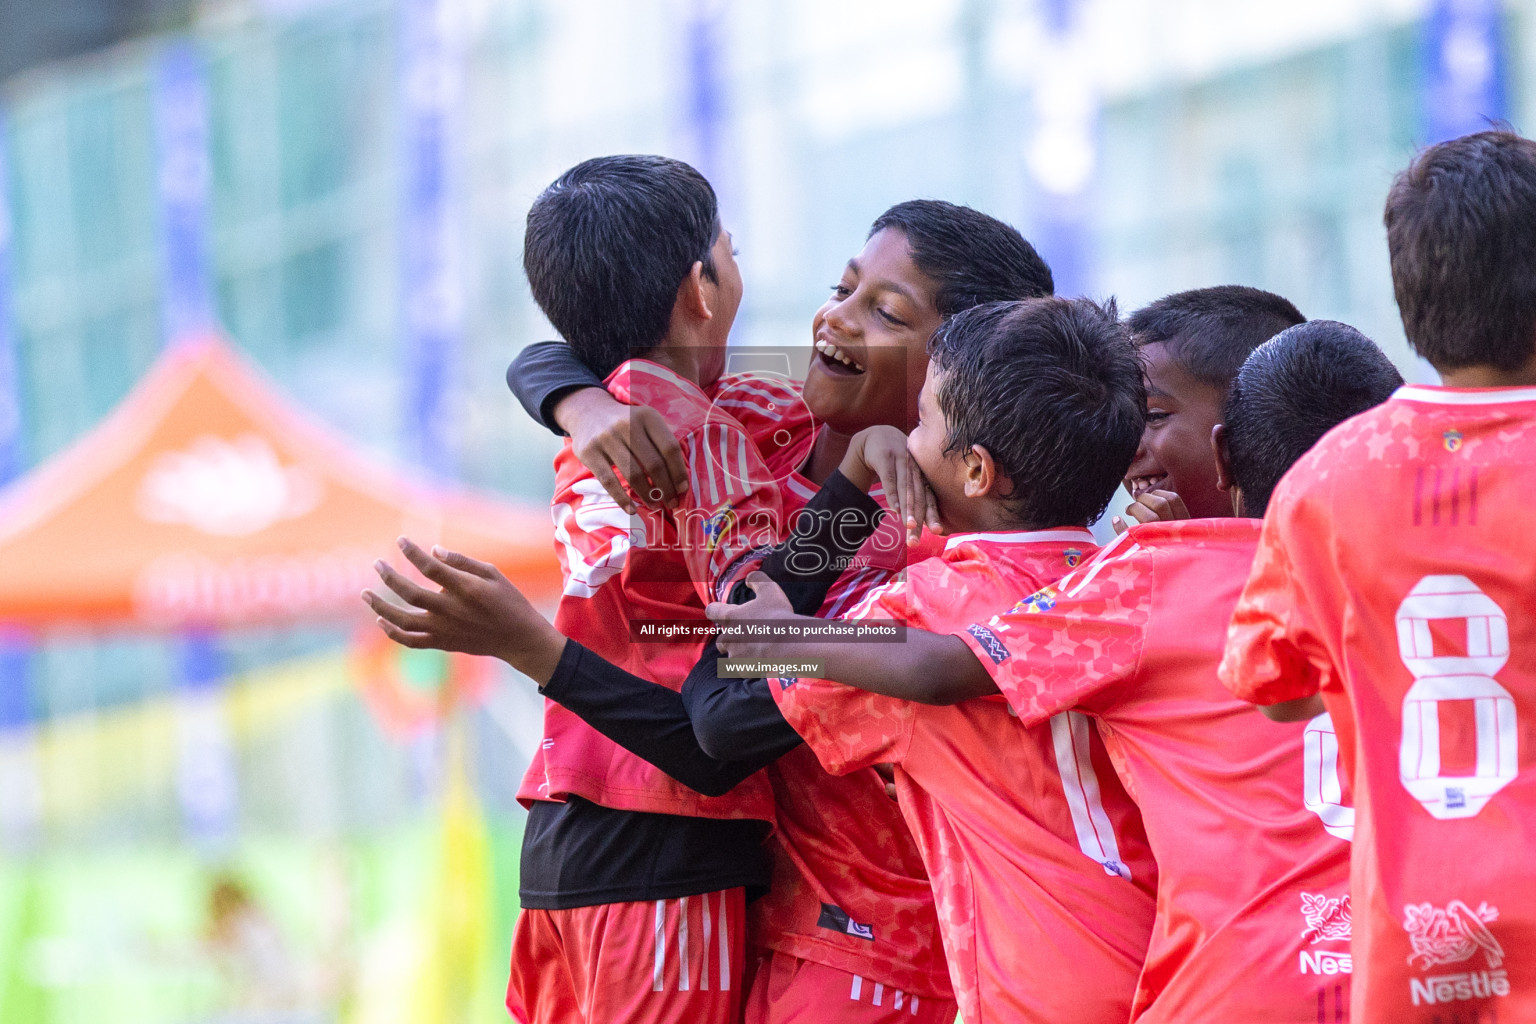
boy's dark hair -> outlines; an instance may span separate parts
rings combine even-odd
[[[912,200],[890,207],[875,220],[867,238],[889,227],[905,233],[912,260],[919,270],[938,283],[936,310],[946,317],[984,302],[1023,299],[1053,295],[1054,287],[1051,270],[1035,249],[1016,229],[975,209],[938,200]]]
[[[1508,131],[1485,131],[1432,146],[1420,153],[1394,181],[1384,211],[1395,296],[1410,346],[1441,371],[1482,364],[1506,371],[1521,367],[1536,351],[1536,143]]]
[[[1103,512],[1134,457],[1144,427],[1146,399],[1141,366],[1112,300],[1102,307],[1088,299],[1042,298],[980,305],[952,316],[931,337],[927,349],[941,372],[934,395],[947,420],[946,451],[964,451],[976,443],[986,448],[1013,488],[1008,500],[1020,523],[1038,527],[1092,523]]]
[[[1135,345],[1164,344],[1168,355],[1196,379],[1224,393],[1250,353],[1282,330],[1307,321],[1291,302],[1276,294],[1247,286],[1229,285],[1190,290],[1165,296],[1133,312],[1128,321]]]
[[[1333,427],[1387,399],[1404,382],[1397,369],[1373,341],[1351,326],[1334,321],[1318,320],[1287,329],[1254,351],[1233,380],[1223,410],[1228,463],[1235,483],[1241,490],[1245,515],[1262,518],[1275,486],[1287,470]]]
[[[715,193],[707,180],[689,164],[657,155],[620,155],[589,159],[567,170],[538,196],[527,215],[523,262],[535,302],[589,370],[604,378],[624,361],[654,348],[666,334],[679,287],[695,262],[703,261],[704,276],[716,281],[711,249],[721,229]]]

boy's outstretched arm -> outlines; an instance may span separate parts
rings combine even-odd
[[[442,589],[434,591],[407,578],[382,559],[373,564],[384,584],[406,603],[404,607],[390,602],[373,590],[364,590],[361,597],[378,616],[377,624],[391,639],[405,647],[435,649],[499,658],[542,685],[549,680],[561,658],[566,640],[494,566],[438,547],[429,553],[403,536],[396,541],[405,557],[430,581]]]
[[[581,362],[566,343],[540,342],[525,347],[507,369],[507,383],[529,416],[557,434],[571,436],[573,454],[599,481],[618,505],[632,515],[636,510],[635,501],[655,509],[671,507],[688,488],[688,477],[680,446],[663,417],[650,407],[621,404],[604,388],[602,380]]]
[[[691,788],[710,796],[721,795],[801,741],[768,700],[779,731],[756,728],[757,744],[736,746],[730,759],[712,758],[702,750],[680,693],[622,670],[555,630],[492,565],[437,548],[430,554],[402,537],[400,549],[424,576],[443,588],[436,592],[412,582],[382,561],[375,566],[386,585],[411,606],[394,605],[373,591],[364,591],[364,599],[379,616],[379,625],[393,640],[414,648],[432,648],[498,657],[533,678],[544,695],[567,707],[598,731]]]
[[[894,642],[821,641],[809,642],[748,636],[743,629],[721,634],[716,645],[730,657],[761,660],[821,662],[820,676],[871,692],[924,704],[945,705],[1000,692],[966,643],[956,637],[907,627],[901,640]],[[737,605],[712,603],[705,612],[723,629],[765,623],[777,627],[793,625],[812,633],[826,621],[796,614],[781,588],[764,575],[756,572],[746,581],[758,596],[752,601]]]

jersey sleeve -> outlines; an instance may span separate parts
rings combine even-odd
[[[1020,600],[1010,609],[984,622],[974,622],[957,633],[972,649],[1022,723],[1030,726],[1074,707],[1093,712],[1103,693],[1132,677],[1140,664],[1151,610],[1152,580],[1150,559],[1134,546],[1116,555],[1115,544],[1069,576]]]
[[[574,597],[590,597],[606,582],[623,571],[630,549],[646,544],[646,528],[641,516],[633,516],[618,506],[596,478],[586,477],[575,481],[565,499],[552,507],[558,554],[565,570],[565,594]]]
[[[756,567],[783,533],[779,485],[745,430],[728,416],[715,416],[680,439],[691,489],[684,504],[672,514],[691,579],[705,603],[725,597],[734,582]]]
[[[562,342],[552,341],[530,344],[520,351],[508,368],[506,378],[509,388],[530,417],[541,423],[558,436],[566,435],[553,418],[553,409],[558,400],[575,390],[588,387],[603,388],[603,381],[579,360],[570,346]]]
[[[786,720],[795,728],[828,772],[837,776],[879,763],[900,763],[906,756],[912,738],[917,707],[909,702],[868,692],[826,679],[770,679],[770,688]],[[894,582],[871,591],[848,618],[907,621],[906,583]]]
[[[1282,486],[1270,503],[1251,572],[1230,622],[1225,650],[1218,672],[1221,682],[1238,698],[1258,705],[1269,705],[1316,695],[1332,671],[1331,658],[1309,620],[1305,583],[1289,553],[1291,546],[1306,541],[1295,533],[1295,501]]]

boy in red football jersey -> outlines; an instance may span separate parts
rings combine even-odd
[[[738,733],[723,741],[736,765],[760,749],[777,798],[778,827],[770,841],[774,870],[771,891],[749,907],[749,941],[754,948],[747,1019],[755,1024],[801,1019],[953,1021],[954,1009],[933,900],[918,850],[874,769],[832,777],[806,748],[789,750]],[[805,385],[769,374],[726,374],[712,396],[753,435],[779,482],[787,515],[804,506],[847,454],[852,435],[876,423],[911,429],[927,363],[926,342],[944,318],[981,302],[1050,294],[1051,272],[1017,230],[976,210],[933,199],[896,204],[880,215],[810,325],[815,348]],[[690,490],[669,468],[677,456],[656,454],[672,440],[648,409],[617,404],[562,343],[528,346],[509,367],[508,382],[526,408],[553,429],[569,428],[574,450],[622,504],[661,506]],[[939,553],[943,544],[930,533],[902,541],[897,524],[884,521],[859,550],[847,552],[849,568],[822,589],[821,616],[839,615],[910,562]],[[707,792],[717,791],[723,777],[707,767],[701,775],[680,769],[672,745],[637,747],[633,729],[645,723],[651,736],[673,733],[636,712],[636,702],[594,702],[593,689],[561,678],[545,691],[605,730],[601,713],[619,707],[630,722],[612,722],[618,741]],[[764,717],[798,746],[764,686],[760,695]],[[894,496],[879,488],[872,493],[895,509]]]
[[[1229,618],[1259,534],[1256,521],[1232,518],[1136,525],[1068,576],[1019,600],[1013,608],[947,636],[909,630],[906,644],[891,649],[855,644],[800,646],[728,639],[720,643],[734,656],[823,658],[826,674],[869,691],[941,705],[1001,691],[1022,723],[1038,722],[1072,708],[1095,717],[1127,786],[1141,807],[1159,872],[1157,919],[1131,1016],[1138,1021],[1241,1021],[1285,1024],[1343,1021],[1347,996],[1347,844],[1332,836],[1303,804],[1304,761],[1302,727],[1281,734],[1224,693],[1213,677]],[[721,623],[789,618],[781,595],[759,583],[760,600],[740,607],[711,605],[710,616]],[[1386,364],[1378,349],[1348,332],[1334,354],[1355,377]],[[1311,346],[1317,332],[1341,333],[1325,322],[1293,329],[1268,343],[1279,348]],[[1274,482],[1232,475],[1226,466],[1219,482],[1252,492]],[[1377,376],[1376,400],[1386,396],[1392,383]],[[1346,401],[1337,417],[1359,410]]]
[[[1088,720],[1071,714],[1026,727],[998,700],[982,700],[939,709],[876,696],[811,678],[767,681],[783,715],[828,770],[840,774],[881,762],[893,764],[900,804],[932,880],[955,989],[964,1020],[1111,1022],[1125,1020],[1150,929],[1155,875],[1138,818]],[[955,316],[930,341],[931,360],[908,448],[932,487],[949,536],[942,555],[909,566],[907,578],[872,591],[847,617],[946,629],[1069,570],[1094,549],[1085,527],[1101,512],[1141,433],[1139,367],[1113,315],[1082,299],[991,304]]]
[[[1536,1019],[1536,893],[1528,860],[1536,828],[1536,538],[1523,523],[1536,467],[1536,142],[1491,130],[1428,148],[1393,182],[1385,212],[1394,287],[1408,341],[1442,374],[1443,386],[1405,386],[1390,401],[1331,432],[1275,489],[1250,580],[1235,613],[1222,679],[1239,695],[1281,718],[1307,717],[1325,706],[1334,721],[1357,807],[1352,875],[1355,977],[1351,1019],[1357,1024],[1446,1021],[1470,1024]]]
[[[1118,532],[1130,523],[1193,517],[1219,517],[1228,515],[1226,499],[1217,487],[1209,445],[1213,427],[1220,421],[1227,388],[1250,353],[1269,338],[1306,320],[1294,305],[1279,295],[1251,287],[1229,285],[1190,290],[1165,296],[1133,312],[1127,321],[1145,366],[1148,396],[1147,428],[1123,485],[1134,501],[1112,522]]]
[[[676,689],[697,657],[700,643],[633,644],[630,630],[648,620],[700,622],[704,602],[743,554],[777,537],[781,512],[776,483],[741,425],[712,407],[707,392],[723,370],[726,339],[741,297],[740,276],[708,182],[688,165],[658,157],[605,157],[587,161],[566,172],[539,196],[529,212],[523,262],[536,302],[581,358],[620,400],[653,408],[679,437],[694,486],[686,502],[635,518],[622,511],[566,447],[556,458],[555,533],[566,585],[555,618],[562,630],[646,678]],[[518,796],[530,806],[521,864],[521,913],[514,936],[508,1008],[524,1024],[605,1024],[610,1021],[735,1022],[741,1013],[745,889],[768,883],[762,844],[774,815],[771,789],[760,775],[720,797],[706,798],[636,758],[554,703],[546,703],[544,739]],[[386,584],[421,609],[437,607],[437,598],[380,563]],[[409,618],[389,627],[390,635],[410,643]],[[391,609],[371,593],[368,600],[388,618]]]
[[[1086,719],[1072,715],[1025,729],[998,699],[954,708],[921,707],[807,679],[782,688],[763,680],[721,681],[712,658],[698,665],[683,692],[701,745],[722,757],[743,756],[758,737],[740,709],[754,703],[795,724],[821,762],[841,774],[884,760],[895,761],[901,808],[916,835],[941,909],[951,972],[967,1020],[1118,1022],[1126,1018],[1151,924],[1154,870],[1136,814]],[[956,530],[943,555],[910,568],[908,580],[871,591],[856,617],[893,618],[944,628],[1063,573],[1093,550],[1085,524],[1097,516],[1127,466],[1142,426],[1140,369],[1114,316],[1083,300],[1038,300],[985,306],[956,315],[931,341],[934,356],[908,448],[934,486],[944,524]],[[501,657],[535,671],[559,653],[559,664],[544,687],[602,717],[605,703],[644,708],[651,732],[669,730],[656,710],[659,687],[626,683],[549,627],[489,567],[454,558],[481,582],[452,586],[461,610],[436,617],[436,643],[457,648],[456,629],[496,637]],[[864,431],[826,489],[871,486],[874,478],[860,458],[874,443]],[[892,923],[883,913],[867,921],[840,919],[838,926],[872,940]],[[687,778],[709,777],[698,765],[671,758],[656,762]],[[853,988],[872,1001],[882,1000],[881,989],[857,979]],[[660,745],[640,734],[630,740],[649,757]],[[493,580],[501,598],[473,592]],[[884,992],[885,1006],[896,1006],[903,994]],[[828,831],[850,826],[828,817]]]

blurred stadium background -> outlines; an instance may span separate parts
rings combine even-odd
[[[218,329],[297,404],[374,460],[539,507],[549,495],[554,440],[523,420],[501,378],[518,347],[548,335],[518,267],[523,217],[534,194],[565,166],[601,152],[663,152],[696,162],[716,183],[748,284],[735,342],[795,344],[870,220],[892,202],[925,195],[969,203],[1021,226],[1057,269],[1059,290],[1116,296],[1125,310],[1172,290],[1235,281],[1283,292],[1309,316],[1347,320],[1377,339],[1413,378],[1428,379],[1404,346],[1392,298],[1379,212],[1389,179],[1419,145],[1502,118],[1524,127],[1536,89],[1536,0],[838,0],[0,0],[0,477],[15,478],[61,454],[126,398],[169,344]],[[500,672],[456,710],[403,720],[378,698],[379,672],[408,699],[428,699],[453,673],[441,660],[396,658],[359,645],[356,618],[190,633],[69,621],[11,630],[0,639],[0,1022],[499,1021],[503,962],[516,905],[517,781],[540,729],[529,684]],[[64,565],[114,548],[110,521],[78,548],[43,553]]]

